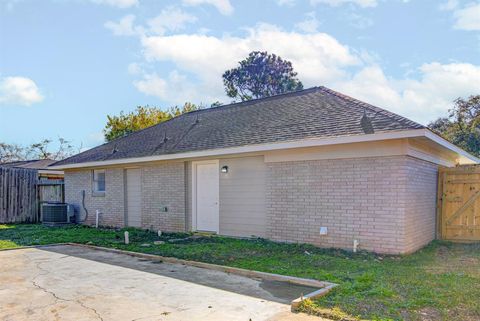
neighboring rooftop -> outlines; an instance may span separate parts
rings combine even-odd
[[[7,167],[21,168],[36,169],[38,170],[43,169],[48,169],[48,165],[49,166],[57,161],[49,159],[48,159],[40,159],[36,160],[31,160],[19,161],[4,163],[0,163],[0,166]]]
[[[61,165],[159,155],[269,143],[300,140],[302,139],[357,135],[414,129],[421,129],[425,127],[406,118],[323,87],[312,88],[285,94],[190,112],[99,146],[58,162],[54,165]]]

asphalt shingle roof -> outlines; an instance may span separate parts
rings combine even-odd
[[[38,160],[35,160],[17,161],[5,163],[0,163],[0,166],[7,167],[23,168],[36,169],[46,169],[51,165],[56,162],[55,160],[47,159],[42,159]]]
[[[425,127],[408,119],[385,110],[357,100],[324,87],[316,87],[296,92],[196,111],[184,114],[170,120],[136,132],[55,163],[55,165],[61,165],[97,161],[178,153],[268,143],[327,137],[357,135],[414,129],[421,129]]]

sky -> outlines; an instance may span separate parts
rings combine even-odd
[[[322,85],[394,112],[424,124],[448,113],[454,99],[480,93],[480,1],[440,0],[267,0],[259,1],[205,0],[0,0],[0,142],[27,145],[45,139],[65,138],[79,148],[89,148],[103,143],[103,129],[106,123],[106,116],[134,110],[136,106],[145,105],[167,108],[187,102],[208,105],[216,101],[228,103],[233,100],[225,95],[221,76],[224,71],[235,67],[250,51],[259,50],[274,53],[291,62],[305,88]]]

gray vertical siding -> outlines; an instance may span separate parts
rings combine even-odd
[[[188,161],[187,161],[183,164],[185,164],[185,170],[184,168],[185,176],[185,230],[188,231],[192,231],[192,162]]]
[[[125,199],[126,201],[126,222],[128,226],[138,227],[142,227],[142,184],[141,169],[137,168],[138,169],[126,169],[126,176],[123,182],[127,184],[125,189],[126,193]]]
[[[254,236],[261,237],[265,237],[266,233],[266,211],[265,194],[266,166],[262,155],[254,157],[248,157],[225,159],[220,159],[220,168],[225,165],[229,167],[228,173],[220,173],[220,234],[230,236],[249,237]]]

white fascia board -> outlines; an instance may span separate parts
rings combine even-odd
[[[46,170],[42,169],[37,171],[39,172],[37,173],[42,174],[46,174],[59,175],[63,175],[64,173],[63,171],[59,170]]]
[[[71,169],[89,167],[96,167],[117,165],[158,161],[195,158],[257,152],[307,147],[324,146],[328,145],[343,144],[375,141],[406,138],[421,137],[425,136],[425,129],[410,130],[360,135],[330,137],[328,138],[315,138],[300,140],[265,144],[251,145],[236,147],[217,149],[199,151],[152,156],[129,158],[101,161],[86,162],[82,163],[51,166],[48,168],[58,170]]]
[[[427,129],[425,129],[425,137],[450,150],[456,153],[460,156],[464,162],[465,163],[476,164],[480,163],[480,159],[469,153],[457,146],[451,143],[438,135]]]

